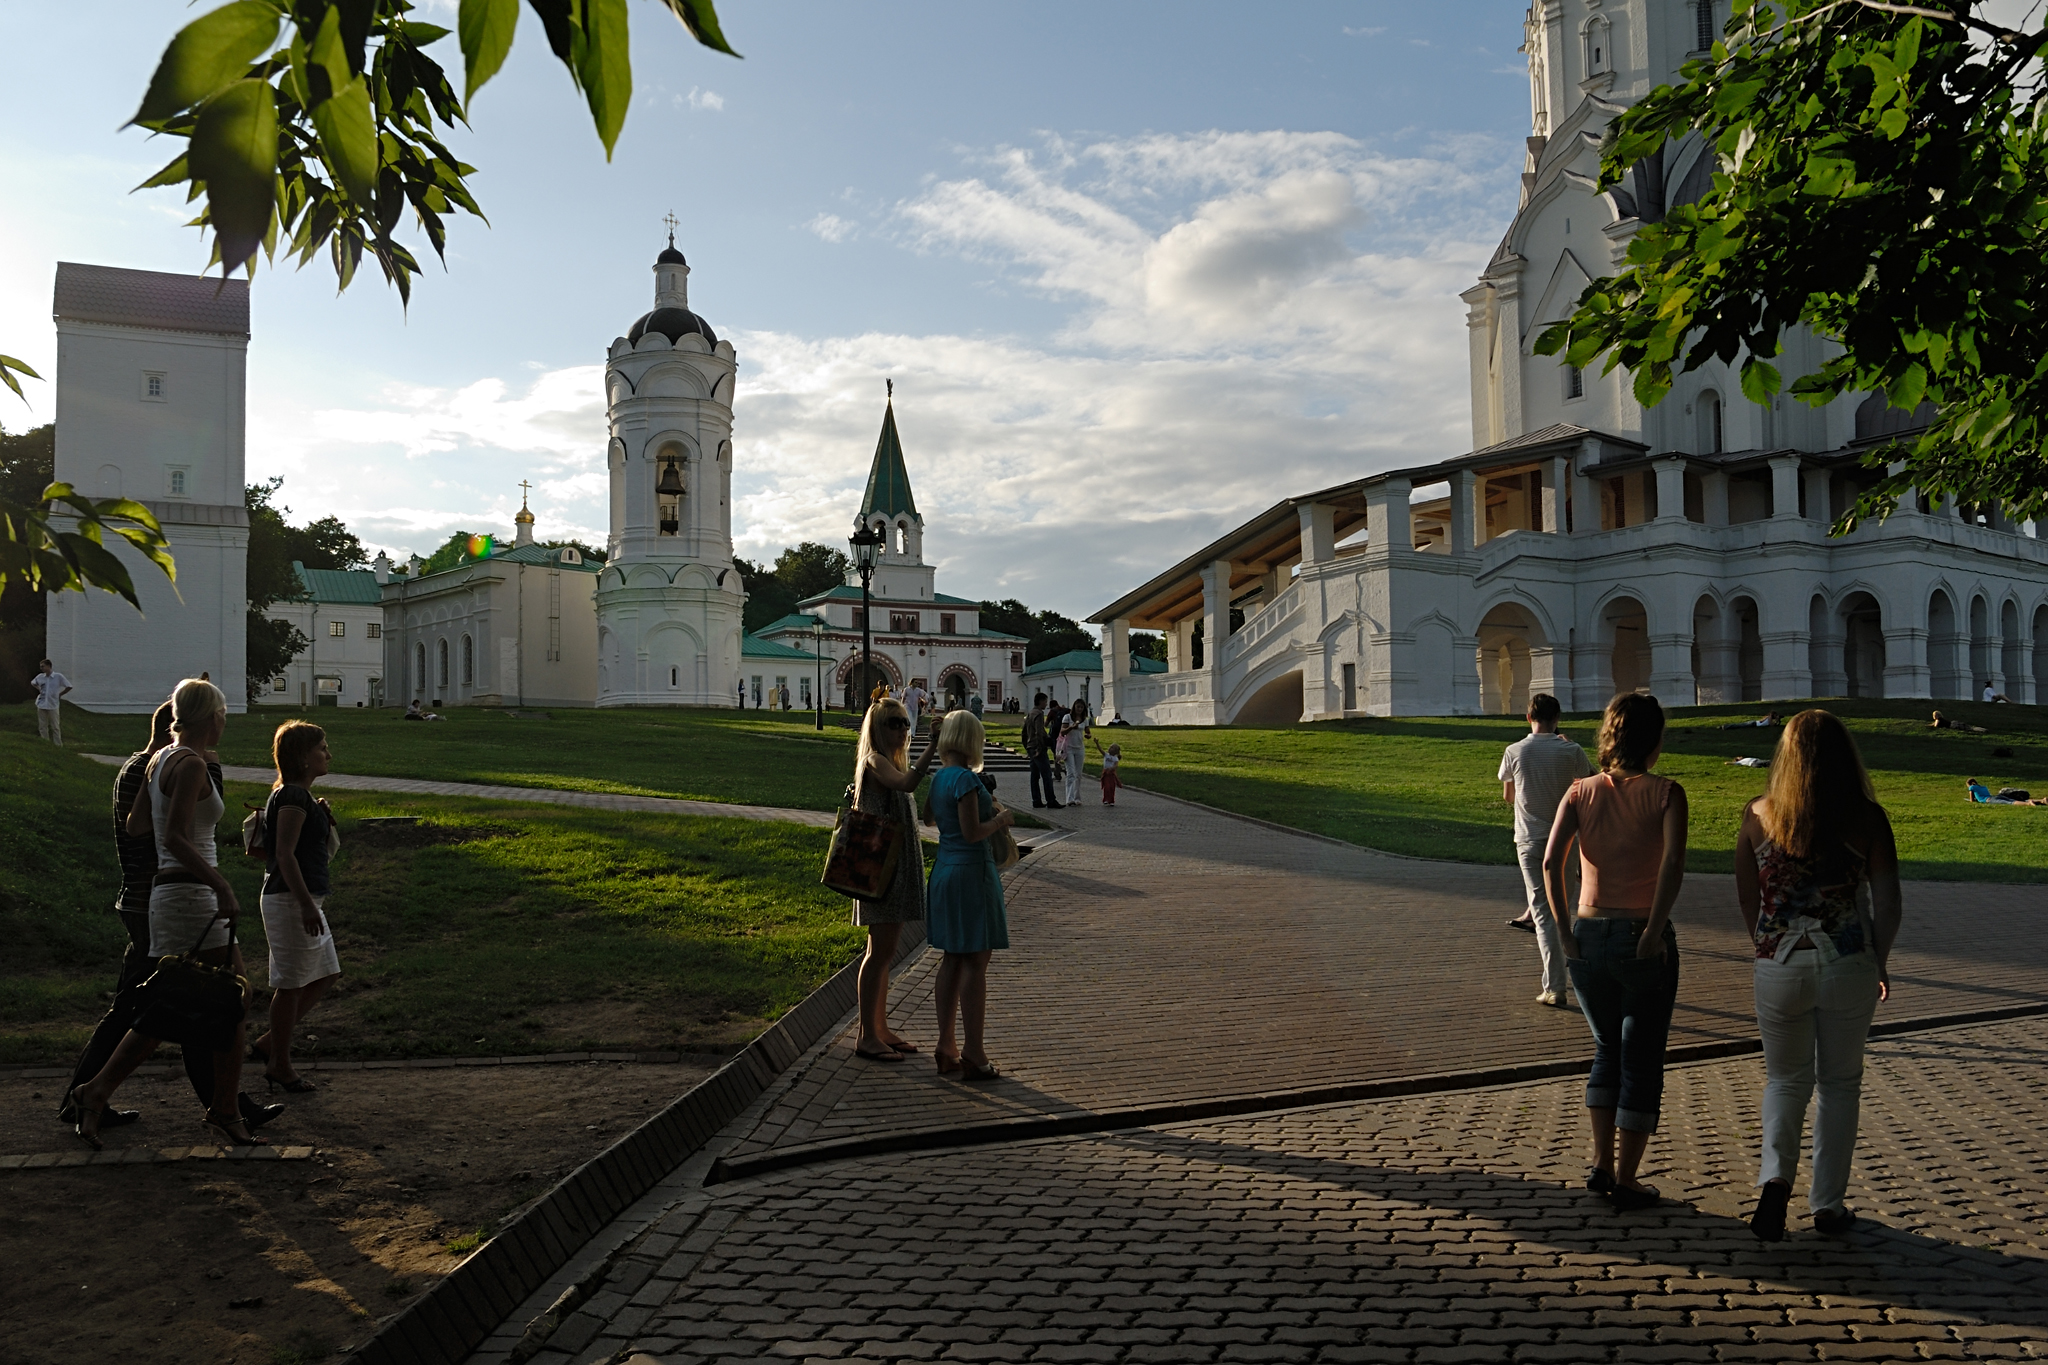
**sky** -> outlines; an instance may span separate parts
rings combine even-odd
[[[740,61],[697,47],[653,0],[633,3],[634,103],[610,163],[530,11],[505,69],[470,106],[471,129],[450,139],[490,220],[453,219],[445,271],[413,233],[424,266],[407,309],[368,264],[342,295],[326,265],[260,267],[252,292],[247,465],[250,480],[280,476],[292,521],[337,514],[373,549],[427,553],[454,531],[508,533],[526,479],[539,535],[601,542],[606,527],[602,369],[606,347],[649,307],[667,213],[691,265],[691,303],[738,352],[733,526],[738,554],[762,560],[805,538],[840,543],[851,528],[892,377],[905,453],[941,591],[1087,615],[1281,497],[1470,447],[1465,328],[1460,300],[1513,216],[1529,111],[1518,2],[1236,4],[849,5],[730,0],[719,11]],[[57,260],[197,273],[206,259],[181,192],[136,191],[178,148],[123,128],[175,26],[199,8],[114,2],[10,8],[0,63],[0,348],[55,376],[50,294]],[[55,386],[29,382],[27,405],[0,393],[0,422],[13,431],[51,419]],[[427,0],[417,17],[454,26],[454,0]],[[454,37],[429,50],[460,77]]]

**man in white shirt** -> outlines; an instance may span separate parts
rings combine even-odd
[[[922,687],[914,682],[903,691],[902,700],[908,714],[912,735],[917,734],[922,710],[929,696]]]
[[[1541,693],[1531,696],[1526,715],[1532,733],[1506,748],[1498,773],[1503,785],[1503,800],[1513,806],[1516,851],[1525,886],[1525,911],[1521,918],[1507,922],[1513,927],[1531,929],[1538,940],[1543,985],[1537,1003],[1564,1008],[1568,974],[1557,922],[1571,916],[1571,907],[1560,907],[1556,920],[1549,912],[1542,863],[1557,806],[1573,782],[1593,772],[1583,748],[1556,731],[1561,708],[1555,697]]]
[[[61,715],[60,698],[73,689],[65,676],[55,671],[51,659],[41,659],[39,672],[30,680],[36,692],[35,706],[40,736],[61,747]]]

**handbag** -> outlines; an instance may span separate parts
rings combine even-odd
[[[143,1006],[132,1027],[143,1036],[218,1051],[244,1017],[249,1001],[249,983],[231,964],[207,965],[197,954],[214,920],[208,920],[188,954],[162,957],[152,975],[142,984]],[[232,927],[229,944],[235,942]]]
[[[998,871],[1004,871],[1016,865],[1021,860],[1021,851],[1009,829],[1003,829],[995,832],[989,839],[991,855]]]
[[[855,899],[871,901],[881,900],[893,882],[902,852],[902,827],[894,817],[858,810],[853,786],[849,785],[837,814],[821,878],[823,886]]]

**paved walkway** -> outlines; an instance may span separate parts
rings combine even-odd
[[[991,983],[990,1048],[1006,1075],[979,1087],[938,1080],[927,1057],[887,1066],[854,1058],[850,1027],[818,1044],[714,1142],[705,1170],[536,1359],[546,1365],[618,1360],[635,1348],[663,1361],[754,1358],[1189,1360],[1799,1359],[2047,1352],[2048,1288],[2035,1215],[2048,1199],[2048,1160],[2035,1138],[2048,1116],[2048,1022],[2031,1019],[1877,1044],[1855,1198],[1874,1226],[1854,1239],[1760,1249],[1734,1217],[1750,1195],[1759,1064],[1749,1056],[1675,1071],[1652,1175],[1690,1203],[1621,1221],[1581,1193],[1582,1081],[1571,1079],[1321,1106],[1333,1088],[1516,1065],[1574,1064],[1590,1050],[1578,1015],[1538,1006],[1534,942],[1501,926],[1522,894],[1516,871],[1380,856],[1129,791],[1113,811],[1089,804],[1053,814],[1067,826],[1010,874],[1011,951],[999,954]],[[2048,888],[1913,884],[1885,1022],[2048,1001]],[[1752,1040],[1748,955],[1727,877],[1692,877],[1678,913],[1683,972],[1675,1044]],[[930,1048],[932,954],[898,976],[895,1026]],[[561,1290],[561,1281],[539,1291],[473,1360],[494,1365]],[[1193,1123],[1167,1121],[1218,1104],[1265,1113]]]
[[[465,783],[331,773],[319,779],[322,789],[473,798],[561,805],[587,808],[796,823],[829,829],[835,822],[834,812],[777,808],[742,804],[506,785]],[[226,780],[268,784],[276,779],[274,771],[267,768],[222,765]],[[125,759],[115,756],[86,754],[91,760],[116,767]]]

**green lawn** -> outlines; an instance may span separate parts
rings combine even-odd
[[[341,988],[309,1023],[318,1055],[355,1057],[531,1053],[592,1048],[669,1048],[731,1044],[752,1035],[847,961],[860,943],[842,900],[816,884],[828,832],[789,824],[634,815],[499,802],[338,794],[331,798],[345,838],[329,908],[345,972]],[[0,932],[9,946],[9,970],[0,980],[0,1062],[69,1061],[103,1007],[123,938],[111,905],[117,886],[108,815],[112,770],[40,743],[14,725],[0,729]],[[225,864],[247,911],[243,936],[252,974],[260,983],[265,953],[255,902],[261,866],[234,853]],[[231,783],[223,847],[248,801],[261,800],[262,788]],[[421,815],[414,828],[363,827],[364,816]]]
[[[1512,863],[1511,818],[1495,776],[1503,746],[1527,731],[1523,722],[1498,718],[1352,719],[1274,729],[1118,728],[1129,784],[1398,853],[1481,863]],[[1942,702],[1943,713],[1993,732],[1979,735],[1925,729],[1931,702],[1831,701],[1826,705],[1850,724],[1896,829],[1907,876],[1925,879],[2048,882],[2048,808],[1970,806],[1963,798],[1965,776],[2048,795],[2048,717],[2034,707]],[[1658,771],[1684,783],[1692,806],[1691,868],[1727,872],[1741,808],[1766,785],[1766,771],[1725,766],[1733,756],[1769,757],[1776,731],[1723,731],[1720,725],[1762,713],[1760,704],[1677,709]],[[1574,716],[1562,728],[1592,752],[1598,716]],[[1993,757],[1997,747],[2011,748],[2012,758]]]
[[[851,775],[855,730],[831,723],[815,732],[810,713],[642,710],[554,710],[549,719],[517,718],[496,709],[450,708],[438,723],[403,723],[394,709],[265,709],[231,718],[220,751],[227,764],[270,766],[270,738],[279,722],[292,717],[311,719],[327,729],[336,772],[628,793],[813,809],[834,809]],[[146,743],[146,718],[97,714],[65,707],[64,726],[67,747],[101,753],[128,753]],[[35,734],[30,706],[0,707],[0,731]]]

